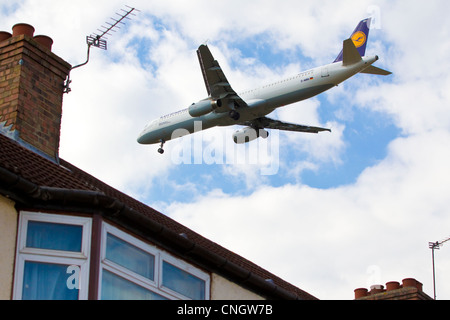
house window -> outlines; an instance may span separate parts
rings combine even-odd
[[[120,230],[104,222],[102,229],[102,236],[101,265],[99,285],[99,298],[107,300],[125,299],[159,300],[164,299],[209,299],[209,275],[202,271],[148,244],[143,242]]]
[[[13,299],[21,300],[80,300],[88,298],[88,287],[98,286],[98,298],[106,300],[162,300],[193,299],[200,300],[209,299],[210,285],[210,278],[209,274],[189,264],[154,246],[144,242],[117,228],[103,222],[101,234],[92,234],[92,219],[85,217],[29,212],[21,212],[19,217],[13,295]],[[98,276],[92,276],[94,283],[89,283],[91,243],[95,243],[100,239],[100,250]]]
[[[28,212],[21,212],[20,216],[17,246],[17,255],[13,298],[27,300],[68,300],[87,299],[91,229],[91,218]]]
[[[182,295],[191,299],[198,300],[205,300],[205,293],[206,281],[200,277],[198,277],[186,271],[179,267],[175,266],[176,262],[172,264],[164,260],[162,262],[162,287],[170,290],[174,292]]]
[[[154,281],[155,265],[155,255],[129,243],[108,232],[106,235],[106,249],[105,258],[108,260],[152,281]]]

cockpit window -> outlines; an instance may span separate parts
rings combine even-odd
[[[154,127],[158,122],[158,120],[157,119],[152,121],[146,125],[145,129],[152,127]]]

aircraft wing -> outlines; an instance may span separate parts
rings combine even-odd
[[[252,127],[258,129],[264,128],[269,129],[275,129],[287,131],[303,132],[310,133],[318,133],[323,131],[327,131],[331,132],[330,129],[318,127],[302,125],[289,123],[271,119],[266,117],[262,117],[249,121],[245,121],[239,125],[244,125]]]
[[[213,100],[223,99],[233,102],[235,107],[243,107],[248,106],[237,94],[233,89],[228,81],[219,64],[214,58],[211,53],[207,45],[202,45],[198,48],[197,53],[198,57],[203,76],[208,94]]]

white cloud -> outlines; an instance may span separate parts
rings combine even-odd
[[[169,214],[202,234],[271,270],[275,270],[302,288],[309,287],[311,293],[325,299],[352,299],[352,289],[366,285],[367,269],[372,265],[378,266],[383,272],[382,281],[400,280],[411,275],[424,283],[426,292],[430,293],[427,241],[437,234],[447,234],[450,221],[447,190],[450,186],[450,171],[445,172],[441,170],[450,160],[450,152],[439,152],[449,141],[449,133],[442,132],[427,135],[395,140],[391,145],[389,155],[382,163],[366,170],[354,185],[327,190],[320,190],[297,185],[287,185],[279,188],[263,187],[247,197],[229,197],[208,195],[192,204],[174,204],[165,210]],[[418,144],[423,147],[421,155],[410,157]],[[430,156],[438,153],[439,157]]]
[[[277,112],[278,118],[283,121],[308,125],[326,127],[331,129],[332,133],[325,132],[318,134],[300,134],[293,132],[282,132],[282,142],[280,146],[281,150],[288,148],[292,148],[297,149],[306,154],[308,158],[318,163],[326,163],[330,162],[336,164],[341,162],[340,157],[345,148],[345,144],[343,140],[343,133],[345,126],[336,122],[329,122],[324,124],[320,118],[319,120],[318,110],[320,103],[318,99],[314,98],[309,100],[304,101],[278,109]]]
[[[152,117],[156,118],[159,114],[158,107],[163,103],[171,104],[171,99],[167,98],[155,79],[138,66],[133,64],[107,63],[99,60],[82,68],[73,70],[71,75],[72,79],[72,92],[64,96],[63,118],[60,153],[62,158],[69,160],[106,182],[123,189],[130,184],[135,184],[138,179],[141,185],[155,176],[165,173],[170,165],[149,148],[142,148],[136,141],[138,135],[148,120]]]

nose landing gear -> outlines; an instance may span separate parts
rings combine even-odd
[[[160,142],[161,144],[159,150],[158,148],[158,153],[163,154],[164,152],[163,146],[164,146],[165,141],[161,139]]]

